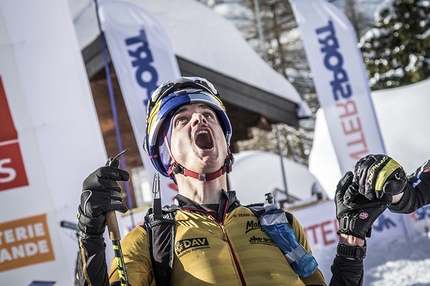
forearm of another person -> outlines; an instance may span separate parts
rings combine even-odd
[[[426,186],[421,185],[414,188],[412,184],[408,183],[403,193],[393,196],[392,204],[389,206],[389,210],[396,213],[404,213],[406,214],[411,213],[420,208],[426,205],[430,204],[430,189]]]
[[[364,267],[362,259],[354,259],[347,257],[336,255],[332,264],[331,269],[332,273],[332,277],[329,286],[357,286],[362,285],[364,272],[363,267]],[[362,248],[365,247],[365,240],[359,238],[351,235],[344,234],[340,234],[339,244],[345,245],[353,247],[358,247]]]
[[[389,207],[390,211],[398,213],[410,213],[426,205],[430,204],[430,164],[426,162],[424,165],[417,169],[417,171],[408,177],[408,181],[404,190],[402,193],[393,196],[392,204]]]
[[[336,204],[336,214],[339,224],[339,242],[336,249],[336,254],[331,267],[332,276],[329,285],[336,286],[361,286],[363,282],[364,269],[363,268],[363,261],[366,255],[366,245],[365,238],[370,236],[370,228],[379,215],[384,212],[387,207],[391,202],[391,197],[386,195],[377,200],[369,200],[358,192],[358,184],[353,181],[353,172],[347,172],[340,180],[337,186],[334,200]],[[367,212],[367,216],[360,215]],[[348,198],[347,202],[344,198]]]

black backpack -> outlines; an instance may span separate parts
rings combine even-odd
[[[171,284],[173,270],[174,252],[174,240],[175,236],[174,219],[176,212],[179,208],[177,205],[163,207],[161,212],[154,212],[151,207],[145,217],[142,227],[147,231],[151,257],[154,273],[155,280],[157,286],[170,286]],[[259,218],[265,211],[263,204],[253,204],[244,206],[248,208]],[[292,227],[293,216],[290,212],[285,212],[288,222]]]

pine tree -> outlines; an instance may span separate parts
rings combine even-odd
[[[361,38],[360,47],[363,54],[365,64],[369,75],[370,85],[373,90],[391,88],[405,85],[417,82],[426,79],[430,77],[430,7],[427,0],[394,0],[392,3],[380,10],[379,16],[375,20],[374,28],[369,31],[365,36]]]

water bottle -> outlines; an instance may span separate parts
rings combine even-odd
[[[288,223],[284,210],[280,209],[276,203],[274,203],[271,193],[267,193],[265,196],[265,201],[264,206],[265,212],[261,215],[260,220],[262,228],[269,234],[276,244],[281,250],[294,271],[300,276],[307,277],[313,274],[317,268],[318,265],[314,257],[308,252],[297,241],[294,231]]]

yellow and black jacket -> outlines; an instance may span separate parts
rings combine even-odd
[[[223,192],[217,218],[201,206],[180,195],[176,196],[180,206],[174,215],[174,246],[173,269],[171,280],[172,285],[184,285],[188,286],[203,285],[326,285],[322,274],[318,268],[311,276],[305,278],[297,275],[290,266],[280,250],[274,243],[270,236],[261,229],[259,219],[249,208],[240,205],[233,192]],[[121,243],[129,284],[133,286],[146,285],[156,286],[150,251],[150,245],[147,232],[144,227],[139,226],[134,229],[125,237]],[[103,266],[104,252],[103,238],[99,239],[84,236],[81,240],[81,260],[82,276],[86,279],[80,285],[109,285],[108,279],[112,286],[119,280],[116,263],[112,262],[110,271],[107,279],[105,266]],[[307,251],[312,252],[302,227],[293,216],[292,224],[297,240]],[[356,285],[346,283],[343,285]],[[346,279],[339,275],[340,279]]]

